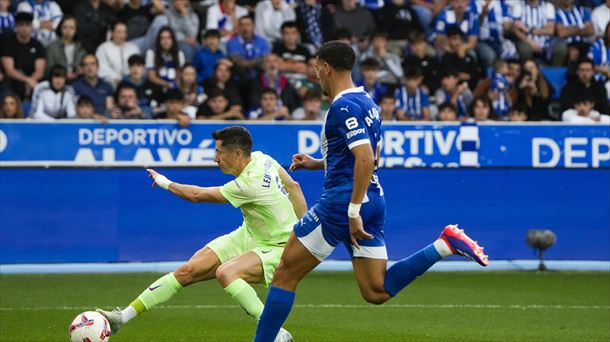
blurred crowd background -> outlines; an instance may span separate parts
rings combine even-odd
[[[18,1],[0,0],[0,118],[28,118],[32,120],[82,119],[174,119],[184,127],[194,120],[322,120],[329,103],[316,81],[315,49],[328,40],[342,40],[352,45],[357,60],[352,74],[357,86],[362,86],[382,109],[383,120],[442,121],[553,121],[610,123],[610,0],[342,0],[338,1],[292,0],[237,1],[139,0],[28,0]]]

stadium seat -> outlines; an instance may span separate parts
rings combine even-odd
[[[554,92],[552,96],[552,100],[559,100],[562,88],[564,87],[567,81],[567,67],[543,67],[542,72],[543,74],[554,88]]]

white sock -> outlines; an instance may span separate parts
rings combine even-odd
[[[121,311],[121,315],[122,323],[124,324],[128,322],[130,320],[137,316],[137,313],[135,309],[131,306],[127,306],[126,308]]]
[[[451,250],[447,244],[443,239],[437,239],[434,243],[434,247],[441,257],[445,257],[453,255],[452,251]]]

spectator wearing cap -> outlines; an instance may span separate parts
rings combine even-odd
[[[371,43],[369,49],[360,56],[360,60],[371,58],[375,59],[379,64],[378,78],[381,83],[393,86],[399,85],[403,76],[403,70],[400,57],[397,55],[388,51],[387,33],[382,31],[377,31],[371,35]]]
[[[238,19],[248,15],[248,10],[240,5],[236,5],[236,0],[221,0],[207,9],[206,29],[209,30],[214,29],[219,31],[223,42],[228,41],[233,35],[237,33],[238,25]]]
[[[322,95],[321,91],[314,89],[309,89],[305,94],[303,98],[303,102],[302,107],[295,109],[292,113],[292,119],[297,120],[322,120],[324,116],[324,112],[322,108]]]
[[[566,110],[562,113],[562,121],[572,123],[599,123],[610,124],[610,116],[601,113],[594,109],[595,101],[593,94],[589,92],[581,90],[575,95],[573,107]]]
[[[238,35],[229,40],[227,44],[227,54],[232,61],[250,78],[255,78],[258,68],[262,68],[263,61],[263,57],[270,53],[270,46],[266,39],[254,34],[254,20],[252,16],[244,16],[239,19],[238,30]]]
[[[83,57],[82,64],[83,75],[71,83],[78,96],[88,96],[94,102],[95,114],[106,115],[110,108],[114,106],[113,94],[114,90],[111,84],[98,77],[98,72],[99,68],[97,58],[94,54],[88,54]]]
[[[422,70],[423,78],[423,85],[430,93],[434,93],[439,88],[440,84],[439,76],[440,74],[440,68],[438,60],[435,56],[426,55],[426,49],[429,47],[424,32],[420,31],[414,31],[409,36],[409,44],[407,48],[403,62],[403,70],[406,66],[413,67],[418,67]]]
[[[403,85],[396,89],[394,97],[397,99],[398,120],[421,121],[430,121],[429,94],[422,86],[423,77],[421,69],[415,67],[413,68],[408,68],[404,76]]]
[[[472,101],[473,97],[472,93],[469,88],[467,82],[460,82],[458,76],[458,72],[454,70],[445,70],[441,79],[441,87],[435,92],[435,98],[437,103],[449,102],[453,104],[456,108],[459,119],[464,119],[468,117],[469,112],[468,107]]]
[[[129,84],[125,83],[118,87],[115,94],[115,100],[114,105],[110,111],[110,117],[113,119],[141,119],[150,118],[152,113],[150,112],[145,112],[139,105],[139,101],[136,88]]]
[[[74,14],[77,19],[79,36],[85,50],[89,53],[94,53],[97,47],[105,41],[108,30],[113,23],[118,21],[111,7],[101,0],[83,0],[74,8]]]
[[[479,17],[480,29],[479,38],[476,47],[476,51],[479,58],[484,69],[491,68],[496,57],[504,59],[517,56],[517,49],[513,42],[504,37],[505,32],[511,28],[512,24],[512,19],[509,13],[508,3],[504,1],[488,0],[477,0],[475,3]]]
[[[165,93],[164,100],[164,104],[166,111],[157,114],[156,119],[163,119],[176,120],[181,127],[186,127],[190,124],[193,117],[192,113],[188,113],[187,105],[185,103],[184,94],[178,89],[170,89]]]
[[[34,88],[32,99],[32,105],[30,115],[33,119],[40,120],[52,120],[66,118],[73,118],[77,117],[75,108],[76,100],[76,95],[72,86],[66,84],[67,80],[67,71],[65,67],[60,65],[55,65],[51,67],[49,80],[41,82]]]
[[[574,108],[574,100],[581,91],[584,91],[592,95],[592,99],[594,104],[594,109],[603,114],[610,114],[610,107],[605,87],[603,83],[594,79],[594,63],[589,59],[583,59],[578,62],[576,73],[577,77],[573,79],[568,79],[566,86],[562,89],[560,103],[563,111]]]
[[[213,75],[214,68],[219,61],[225,57],[224,53],[219,49],[220,43],[220,32],[215,29],[209,29],[204,36],[203,46],[195,55],[192,63],[197,71],[197,82],[200,83]]]
[[[591,20],[593,24],[596,35],[603,37],[605,33],[607,25],[610,23],[610,0],[605,0],[605,2],[597,7],[593,10],[591,16]]]
[[[511,2],[511,15],[513,19],[513,23],[510,32],[516,37],[516,43],[519,54],[522,59],[529,59],[533,57],[541,57],[547,61],[551,61],[552,66],[560,66],[564,65],[567,54],[567,46],[564,44],[557,44],[558,39],[555,36],[555,7],[551,2],[543,0],[527,0],[522,2]]]
[[[0,0],[0,34],[10,33],[14,31],[15,25],[15,20],[14,16],[10,10],[10,0]]]
[[[17,12],[24,12],[31,13],[33,17],[32,25],[35,38],[40,41],[43,46],[48,46],[56,37],[56,29],[63,16],[63,12],[57,3],[51,0],[29,0],[20,2],[17,8]]]
[[[145,65],[144,58],[140,55],[132,55],[128,60],[129,71],[128,75],[124,77],[117,87],[117,89],[127,84],[135,88],[139,102],[138,103],[139,107],[146,113],[151,114],[158,110],[161,103],[163,92],[161,88],[150,81],[147,77],[144,65]]]
[[[334,25],[338,28],[347,28],[358,41],[367,40],[376,29],[375,19],[369,10],[360,6],[356,0],[341,0],[341,6],[338,7],[334,14]]]
[[[447,36],[449,48],[449,51],[442,56],[440,65],[442,70],[447,70],[452,69],[457,71],[459,80],[462,81],[468,82],[470,88],[476,87],[479,79],[480,72],[478,64],[474,57],[461,48],[464,35],[461,29],[455,26],[447,28]]]
[[[198,108],[197,115],[197,119],[214,120],[244,120],[245,118],[241,111],[241,109],[235,106],[231,106],[225,94],[221,89],[213,88],[207,94],[208,96],[205,102]]]
[[[312,57],[309,49],[302,44],[299,43],[300,39],[300,33],[297,25],[295,21],[285,21],[281,27],[281,40],[273,44],[273,50],[272,52],[280,57],[280,61],[279,70],[285,74],[289,79],[295,81],[306,77],[307,67],[307,60]]]
[[[82,59],[86,52],[77,38],[77,20],[72,16],[64,16],[58,27],[57,34],[58,37],[47,47],[46,55],[48,68],[47,73],[48,74],[52,65],[62,65],[68,70],[67,77],[68,81],[72,81],[78,77],[82,72],[80,67]]]
[[[326,41],[331,37],[334,30],[334,18],[328,7],[318,3],[316,0],[298,0],[296,3],[297,5],[295,9],[296,15],[296,20],[301,36],[302,43],[310,44],[317,48],[321,46]]]
[[[271,42],[278,42],[282,37],[282,24],[289,21],[294,21],[296,17],[294,9],[283,0],[264,0],[257,3],[255,10],[255,33]]]
[[[128,72],[128,59],[133,55],[139,54],[140,52],[137,46],[131,43],[126,41],[127,35],[127,26],[123,23],[118,21],[112,24],[111,31],[111,39],[103,43],[97,48],[96,53],[99,63],[99,76],[114,86],[116,86]]]
[[[557,35],[561,38],[563,43],[568,45],[568,60],[573,62],[584,56],[587,52],[589,48],[591,40],[595,33],[593,25],[591,21],[591,14],[589,9],[582,6],[575,6],[572,0],[559,0],[556,12],[556,27]]]
[[[278,96],[275,90],[271,88],[264,88],[260,96],[260,107],[254,109],[249,112],[247,117],[250,119],[259,120],[285,120],[290,119],[290,112],[286,106],[282,105],[281,101],[279,101]]]
[[[437,17],[435,27],[435,48],[440,49],[441,54],[450,51],[447,36],[447,30],[451,27],[459,27],[467,38],[460,48],[462,54],[468,53],[474,50],[478,41],[478,37],[480,33],[480,27],[477,13],[475,8],[471,5],[469,0],[451,0],[450,5],[444,8]]]
[[[37,83],[43,78],[46,64],[45,57],[45,50],[41,43],[35,38],[32,38],[32,14],[24,12],[20,12],[15,15],[16,27],[15,32],[4,36],[0,44],[2,60],[2,65],[4,72],[9,79],[11,89],[23,99],[30,96]]]
[[[362,79],[356,82],[356,86],[362,86],[376,104],[379,104],[380,99],[382,94],[389,92],[389,87],[379,82],[378,76],[380,67],[379,63],[376,59],[372,58],[368,58],[363,60],[360,64],[360,69],[362,73]]]

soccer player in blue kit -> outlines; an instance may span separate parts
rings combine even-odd
[[[362,88],[355,88],[351,76],[355,55],[349,44],[331,40],[320,47],[316,56],[316,68],[322,91],[334,99],[327,113],[321,135],[323,159],[318,160],[303,154],[294,155],[291,170],[301,169],[316,170],[325,169],[324,191],[321,197],[294,227],[274,276],[256,332],[255,342],[272,342],[289,314],[293,304],[298,283],[323,260],[342,242],[350,253],[356,279],[362,296],[367,302],[378,304],[386,302],[444,257],[456,254],[465,256],[484,266],[488,265],[488,257],[480,246],[454,225],[446,226],[438,239],[423,249],[387,268],[387,254],[383,232],[385,220],[385,201],[382,188],[376,173],[381,137],[381,122],[379,108]]]

